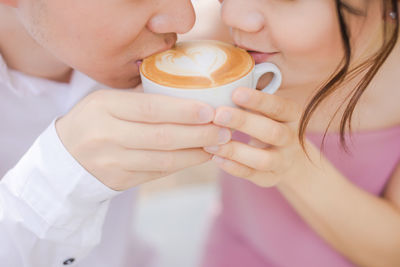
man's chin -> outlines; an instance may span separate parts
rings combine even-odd
[[[134,76],[136,77],[126,78],[126,77],[115,79],[97,79],[97,81],[109,87],[117,89],[129,89],[137,87],[141,82],[140,76]]]

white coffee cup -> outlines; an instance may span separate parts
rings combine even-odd
[[[282,76],[280,71],[277,66],[271,63],[262,63],[254,66],[252,70],[245,76],[237,80],[227,84],[216,87],[196,89],[178,88],[164,86],[156,83],[148,79],[141,73],[141,77],[144,90],[145,93],[158,94],[188,99],[195,99],[209,104],[215,108],[222,106],[229,106],[236,107],[232,100],[232,94],[234,90],[240,87],[245,87],[255,89],[260,78],[267,73],[273,73],[274,75],[272,81],[261,91],[271,94],[275,93],[280,87],[282,80]]]

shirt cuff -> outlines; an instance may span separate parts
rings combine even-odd
[[[59,138],[55,126],[55,120],[51,125],[43,132],[28,151],[21,159],[16,166],[8,172],[1,183],[5,183],[11,192],[25,202],[46,222],[47,226],[72,230],[78,228],[88,216],[92,216],[104,202],[121,193],[109,188],[102,183],[82,167],[72,156],[66,149]]]

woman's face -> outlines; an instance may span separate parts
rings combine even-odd
[[[126,88],[135,86],[140,82],[137,61],[156,52],[170,48],[176,42],[176,33],[184,33],[191,29],[195,20],[194,11],[190,0],[56,0],[19,0],[17,11],[20,19],[27,30],[38,43],[64,62],[103,83],[116,88]]]
[[[281,89],[315,89],[325,82],[338,67],[344,55],[343,45],[336,8],[336,2],[332,0],[223,0],[222,5],[222,19],[232,30],[232,35],[236,44],[248,50],[258,51],[262,53],[252,53],[257,63],[268,61],[274,63],[281,69],[283,76],[283,83]],[[363,39],[360,31],[365,23],[357,23],[362,18],[366,18],[360,16],[353,20],[354,15],[348,15],[353,26],[350,30],[356,39]],[[364,0],[346,1],[358,8],[365,10]]]

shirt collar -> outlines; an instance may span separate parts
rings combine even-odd
[[[10,90],[19,95],[39,95],[47,90],[55,88],[66,87],[71,87],[90,88],[94,87],[99,84],[94,80],[84,74],[74,70],[71,79],[70,83],[62,83],[41,78],[27,75],[23,73],[9,69],[4,59],[0,52],[0,83],[6,86]]]
[[[11,89],[12,89],[12,83],[10,78],[9,71],[4,59],[3,58],[1,54],[0,55],[0,85],[1,83],[5,85]]]

